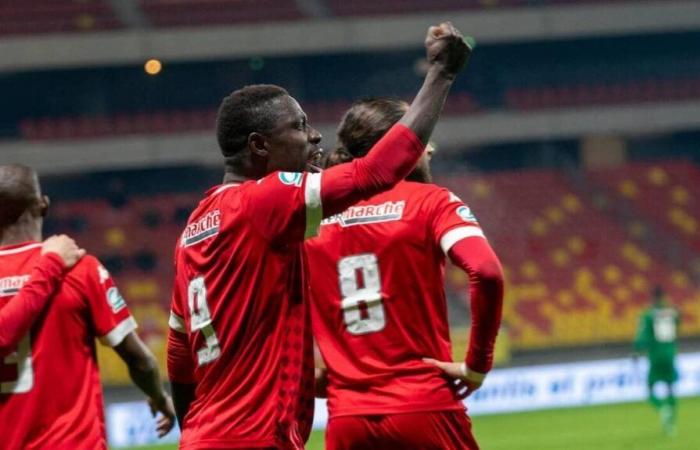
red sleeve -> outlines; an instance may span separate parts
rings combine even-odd
[[[466,361],[468,368],[475,372],[486,373],[492,368],[494,347],[501,321],[504,290],[504,281],[502,267],[497,257],[486,239],[476,238],[458,240],[449,251],[449,255],[452,261],[468,273],[470,282],[470,298],[472,318],[469,345]]]
[[[88,304],[91,322],[98,338],[103,345],[114,347],[120,344],[127,335],[136,330],[137,326],[127,307],[126,303],[115,284],[108,271],[101,265],[97,259],[91,256],[86,256],[83,275],[85,294]]]
[[[361,200],[365,199],[390,188],[407,176],[413,169],[425,150],[425,146],[412,130],[400,124],[396,124],[376,143],[365,157],[356,159],[351,162],[334,166],[323,172],[323,177],[321,183],[321,197],[323,208],[323,216],[328,217],[341,212]]]
[[[186,384],[191,384],[196,382],[195,375],[195,364],[190,354],[187,334],[178,332],[171,328],[168,335],[167,354],[167,362],[168,376],[171,382]]]
[[[185,317],[185,311],[184,298],[182,294],[182,284],[177,271],[177,262],[176,265],[176,271],[171,302],[171,308],[169,322],[169,331],[167,349],[167,366],[169,379],[173,382],[188,384],[195,382],[195,363],[190,352],[189,343],[189,337]],[[176,249],[176,260],[180,251]]]
[[[318,189],[312,186],[317,185],[321,174],[314,174],[298,172],[274,172],[259,180],[246,191],[244,198],[244,209],[255,228],[269,240],[294,242],[303,240],[307,226],[313,227],[315,222],[320,222],[320,199],[314,201],[313,196],[318,197]]]
[[[424,150],[424,146],[416,135],[407,127],[397,124],[371,149],[367,156],[331,168],[321,173],[275,172],[258,181],[250,190],[246,198],[245,210],[257,229],[272,240],[284,240],[292,243],[316,236],[322,219],[343,211],[360,200],[392,187],[412,171]]]
[[[457,196],[446,189],[433,186],[433,191],[426,198],[426,207],[430,221],[428,225],[435,244],[440,246],[446,255],[453,245],[459,241],[471,237],[485,237],[477,220],[468,206],[461,201]]]
[[[41,257],[31,273],[29,280],[15,296],[0,311],[0,358],[4,357],[15,351],[19,342],[29,331],[34,321],[46,306],[62,280],[65,266],[63,261],[57,254],[47,253]]]

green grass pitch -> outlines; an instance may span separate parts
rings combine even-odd
[[[482,416],[473,418],[475,435],[483,450],[633,450],[681,450],[700,449],[700,397],[680,400],[677,436],[669,437],[662,435],[658,414],[646,403],[636,403],[552,410],[502,415]],[[306,446],[307,450],[323,450],[323,433],[315,432]],[[138,447],[139,450],[175,450],[175,446]]]

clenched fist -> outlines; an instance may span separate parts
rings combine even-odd
[[[427,53],[427,59],[430,65],[439,67],[444,75],[450,79],[454,78],[465,65],[472,51],[472,47],[466,43],[461,33],[449,22],[444,22],[437,26],[431,26],[428,31],[425,41],[425,45]]]

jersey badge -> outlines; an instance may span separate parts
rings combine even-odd
[[[470,208],[464,205],[463,205],[459,207],[458,207],[456,211],[457,215],[463,220],[466,222],[469,222],[478,223],[478,222],[475,216],[472,212]]]
[[[299,187],[301,186],[303,179],[303,174],[299,172],[279,172],[278,176],[281,182],[286,185],[293,185]]]
[[[110,287],[107,291],[106,295],[107,301],[111,308],[112,312],[116,314],[118,312],[125,307],[126,307],[126,303],[124,299],[116,287]]]

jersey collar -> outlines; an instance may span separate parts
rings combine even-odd
[[[30,250],[34,249],[43,245],[39,242],[33,241],[28,241],[22,243],[9,245],[5,246],[0,246],[0,256],[19,253]]]

